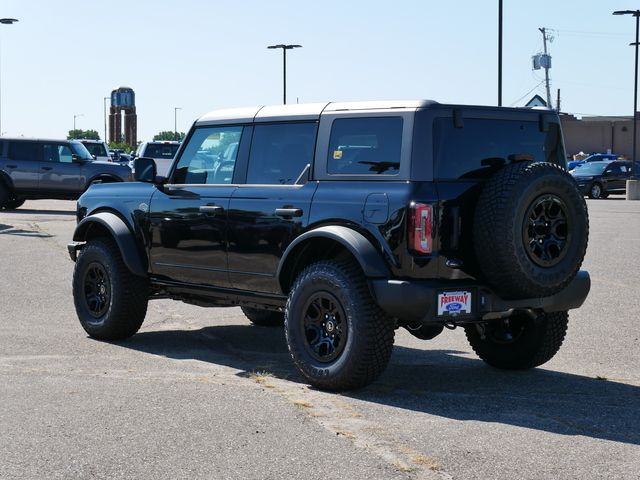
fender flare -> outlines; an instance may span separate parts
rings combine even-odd
[[[126,266],[133,274],[146,278],[148,275],[141,255],[139,251],[133,234],[125,222],[115,214],[107,212],[100,212],[88,216],[79,222],[74,232],[73,240],[77,242],[82,242],[86,241],[86,235],[92,225],[98,224],[107,229],[115,241],[120,251],[123,260]]]
[[[290,254],[295,253],[296,249],[304,242],[314,238],[327,238],[333,240],[342,245],[352,254],[359,264],[367,278],[388,278],[390,274],[389,270],[381,254],[368,239],[354,229],[344,226],[324,226],[309,231],[296,238],[286,249],[282,256],[277,269],[276,278],[280,281],[282,273]]]
[[[10,191],[10,192],[14,192],[14,186],[11,178],[5,171],[1,170],[0,171],[0,183],[4,183],[6,186]]]

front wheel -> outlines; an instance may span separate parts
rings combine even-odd
[[[285,330],[288,348],[296,367],[315,387],[336,391],[362,387],[374,381],[387,366],[393,347],[394,333],[394,323],[379,307],[372,298],[363,274],[358,265],[352,262],[321,261],[306,268],[298,277],[289,295],[285,312]]]
[[[589,197],[592,199],[599,199],[604,198],[605,195],[602,186],[598,183],[594,183],[591,187],[589,191]]]
[[[127,338],[135,334],[142,324],[146,313],[148,301],[148,280],[130,272],[124,263],[116,245],[108,237],[88,241],[81,251],[76,263],[73,276],[73,292],[75,308],[82,327],[91,337],[102,340],[117,340]]]
[[[543,314],[535,316],[524,313],[516,313],[507,319],[497,320],[482,324],[473,324],[465,327],[466,336],[475,353],[484,361],[490,365],[500,369],[519,370],[534,368],[547,362],[556,354],[562,344],[565,337],[568,325],[568,314],[566,311]]]

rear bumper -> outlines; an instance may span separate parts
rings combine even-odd
[[[513,300],[504,300],[485,285],[469,283],[454,282],[412,281],[381,279],[371,279],[371,287],[379,306],[390,315],[406,322],[432,323],[480,321],[508,316],[515,310],[541,310],[545,312],[563,311],[578,308],[583,304],[590,290],[590,277],[587,271],[579,271],[573,281],[559,293],[548,297]],[[466,291],[471,293],[471,314],[438,316],[437,300],[439,293]]]

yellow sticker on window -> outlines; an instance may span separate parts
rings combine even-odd
[[[333,155],[333,159],[338,160],[340,160],[342,157],[343,152],[340,150],[334,150]]]

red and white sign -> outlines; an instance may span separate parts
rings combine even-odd
[[[471,306],[472,296],[470,291],[455,291],[453,292],[443,292],[438,295],[438,316],[455,316],[461,314],[472,314]]]

